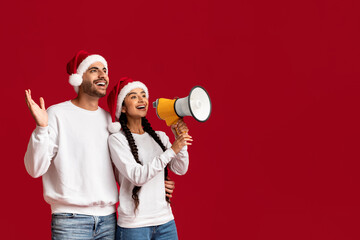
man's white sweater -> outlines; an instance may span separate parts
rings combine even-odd
[[[104,110],[99,107],[96,111],[89,111],[78,107],[71,103],[71,101],[67,101],[48,108],[48,127],[36,127],[31,136],[25,156],[25,168],[32,177],[38,177],[42,176],[44,196],[45,201],[51,205],[52,213],[75,213],[102,216],[108,215],[115,212],[115,205],[117,201],[118,193],[108,149],[107,143],[108,133],[107,126],[111,120],[110,115]]]
[[[164,152],[151,136],[147,133],[141,134],[132,134],[138,149],[139,159],[143,164],[137,164],[132,154],[127,140],[122,131],[111,135],[108,140],[112,160],[114,164],[119,172],[119,182],[120,186],[118,215],[118,225],[127,228],[133,228],[160,225],[166,223],[174,218],[170,205],[165,198],[164,173],[164,167],[168,164],[171,171],[179,175],[185,174],[188,171],[189,159],[186,145],[177,155],[171,148],[172,145],[164,132],[156,131],[167,150]],[[132,190],[134,186],[142,186],[138,194],[139,198],[139,205],[135,214],[134,211],[134,202],[132,198]]]

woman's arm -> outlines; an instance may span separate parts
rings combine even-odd
[[[133,184],[137,186],[141,186],[149,181],[165,168],[165,167],[175,156],[175,152],[171,148],[167,150],[158,156],[154,158],[148,163],[143,165],[136,163],[126,139],[121,133],[117,134],[114,134],[109,137],[108,142],[109,147],[112,161],[120,173]]]
[[[187,143],[184,142],[189,141],[189,138],[185,136],[179,135],[178,137],[172,145],[170,142],[168,136],[166,136],[166,134],[162,132],[158,132],[159,135],[162,141],[167,149],[171,148],[174,149],[175,147],[175,153],[177,152],[176,156],[170,161],[169,166],[170,170],[176,174],[179,175],[183,175],[187,172],[189,164],[189,156],[187,150],[188,146],[186,146],[192,144],[190,143],[185,144]]]

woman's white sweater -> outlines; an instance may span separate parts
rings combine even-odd
[[[164,152],[158,144],[148,133],[141,134],[132,134],[138,149],[139,159],[143,164],[137,164],[132,154],[127,139],[122,131],[117,133],[110,135],[108,142],[111,156],[113,162],[119,172],[118,180],[120,185],[118,213],[118,225],[127,228],[131,228],[160,225],[174,219],[170,204],[166,201],[164,181],[164,168],[169,163],[170,170],[179,175],[183,175],[187,172],[189,161],[186,145],[177,155],[171,148],[172,145],[164,132],[156,131],[167,150]],[[132,198],[132,190],[134,186],[142,186],[138,194],[139,198],[139,205],[135,214],[134,209],[134,202]]]

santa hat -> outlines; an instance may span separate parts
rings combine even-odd
[[[112,120],[112,123],[109,124],[108,129],[110,133],[114,133],[120,131],[121,127],[119,120],[121,113],[122,105],[125,98],[128,93],[132,90],[136,88],[140,88],[144,90],[146,94],[147,97],[149,97],[148,89],[147,89],[146,85],[139,81],[134,81],[134,80],[130,78],[125,77],[120,79],[108,96],[107,101]]]
[[[105,59],[101,56],[96,54],[90,54],[83,50],[81,50],[68,62],[67,67],[67,72],[70,76],[69,79],[69,83],[73,86],[74,86],[75,91],[78,93],[79,86],[82,84],[83,78],[82,79],[83,74],[90,66],[91,65],[96,62],[101,62],[107,69],[107,63]]]

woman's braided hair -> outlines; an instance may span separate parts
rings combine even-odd
[[[124,132],[129,144],[132,153],[136,162],[142,165],[142,164],[139,159],[138,153],[138,149],[135,143],[135,141],[130,130],[127,125],[127,118],[125,114],[121,114],[120,117],[119,121],[122,127],[123,132]],[[145,132],[146,132],[159,144],[163,151],[166,151],[166,147],[164,145],[161,141],[159,137],[153,129],[152,129],[151,125],[145,117],[143,117],[142,120],[142,125]],[[141,187],[135,185],[132,191],[132,196],[135,205],[134,212],[137,210],[139,204],[139,200],[138,193],[140,191]],[[164,178],[167,179],[168,175],[168,170],[166,166],[165,169],[165,173]],[[170,203],[170,199],[166,196],[166,201]]]

